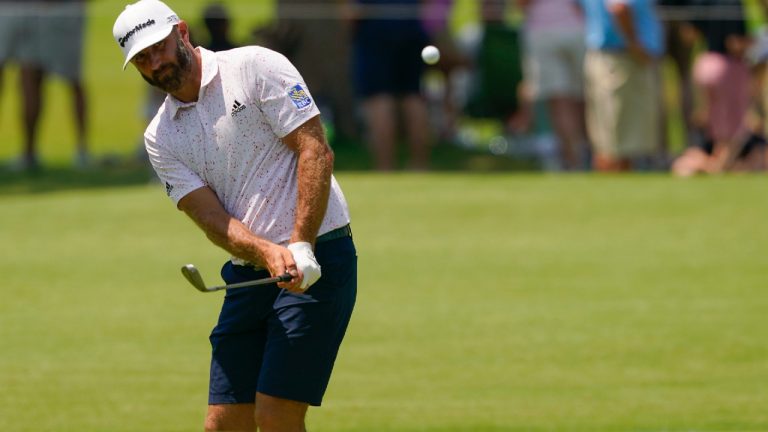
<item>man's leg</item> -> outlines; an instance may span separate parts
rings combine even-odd
[[[22,65],[20,69],[20,76],[23,94],[25,146],[23,157],[23,163],[26,168],[33,169],[37,166],[36,144],[39,119],[41,111],[42,99],[42,87],[44,76],[43,68]]]
[[[305,423],[305,418],[308,407],[307,403],[298,402],[269,396],[262,393],[256,393],[256,423],[260,432],[306,432]]]
[[[75,79],[69,82],[72,93],[75,118],[76,132],[76,149],[75,162],[78,167],[84,167],[88,164],[87,131],[87,103],[85,87],[80,79]]]
[[[231,404],[209,405],[205,423],[205,431],[256,431],[258,427],[259,432],[306,432],[305,421],[308,404],[269,396],[258,392],[256,398],[256,404]]]
[[[371,150],[374,158],[374,169],[381,171],[390,171],[395,169],[397,149],[396,144],[397,132],[396,109],[395,99],[392,95],[383,93],[368,98],[364,103],[365,113],[369,137],[372,146]]]
[[[431,128],[429,116],[426,104],[421,95],[417,94],[413,94],[404,97],[402,103],[409,148],[410,152],[409,159],[409,168],[418,171],[427,170],[429,166],[431,146]]]
[[[0,61],[0,107],[2,107],[3,86],[4,84],[4,75],[5,65],[3,61]]]
[[[583,156],[586,151],[586,135],[584,123],[584,107],[583,102],[576,98],[569,96],[554,95],[548,102],[552,124],[561,146],[561,158],[563,167],[567,170],[583,170],[585,167]]]
[[[220,404],[218,405],[209,405],[204,427],[206,432],[213,431],[256,431],[255,414],[255,404]]]

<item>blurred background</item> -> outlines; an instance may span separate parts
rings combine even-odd
[[[193,0],[169,4],[192,26],[193,42],[216,50],[251,44],[267,46],[287,55],[301,71],[322,111],[330,140],[338,154],[338,169],[416,170],[435,169],[583,171],[595,169],[595,138],[606,115],[595,106],[598,127],[589,128],[590,97],[595,97],[582,70],[591,52],[611,52],[589,44],[589,12],[571,1],[544,0],[298,1],[293,0],[221,1]],[[0,15],[4,21],[0,97],[0,161],[4,170],[22,171],[54,166],[84,168],[144,163],[141,133],[162,99],[141,80],[131,66],[122,72],[120,55],[110,30],[124,3],[110,0],[17,2],[0,0]],[[689,147],[703,148],[731,140],[736,154],[763,147],[762,82],[765,45],[762,35],[766,22],[763,0],[692,0],[649,2],[661,26],[662,49],[653,56],[654,98],[632,99],[639,112],[655,112],[656,124],[643,128],[641,119],[620,128],[649,130],[651,144],[630,156],[627,165],[612,167],[619,170],[668,170]],[[436,65],[421,63],[421,47],[435,44],[443,54]],[[701,172],[735,169],[764,170],[766,157],[760,155],[752,165],[702,168]],[[723,96],[734,83],[741,83],[731,93],[744,94],[739,101]],[[726,133],[713,132],[713,116],[725,123]],[[412,72],[399,77],[381,65]],[[388,85],[403,87],[395,90],[380,90]],[[417,73],[417,88],[408,87]]]
[[[323,407],[310,413],[311,430],[339,432],[662,431],[768,431],[768,372],[766,262],[768,200],[764,174],[706,175],[726,171],[765,172],[764,79],[766,15],[763,0],[608,1],[530,0],[225,0],[167,0],[191,26],[194,43],[214,49],[257,43],[285,53],[301,71],[318,106],[336,156],[336,175],[349,202],[359,257],[360,290],[355,312]],[[205,414],[210,348],[206,339],[216,319],[222,295],[197,293],[179,274],[180,266],[193,262],[211,285],[229,254],[213,245],[167,198],[146,160],[141,134],[162,99],[124,61],[110,31],[123,1],[0,1],[0,281],[0,429],[18,431],[186,431],[199,429]],[[434,66],[423,63],[420,50],[430,43],[440,48],[441,59]],[[638,44],[626,44],[616,31],[631,21]],[[669,175],[705,174],[680,182]]]

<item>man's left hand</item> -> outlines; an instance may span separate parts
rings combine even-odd
[[[297,242],[287,245],[292,254],[297,267],[300,273],[304,275],[300,287],[301,290],[306,290],[320,278],[321,274],[321,268],[316,259],[312,250],[312,245],[307,242]]]

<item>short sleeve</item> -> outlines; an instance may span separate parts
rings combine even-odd
[[[157,142],[157,138],[153,133],[148,130],[144,135],[145,141],[145,146],[151,163],[155,171],[166,190],[166,194],[171,198],[176,205],[186,195],[195,190],[205,186],[205,182],[170,152]]]
[[[262,112],[276,135],[281,138],[285,136],[310,119],[317,116],[320,112],[302,77],[296,68],[282,55],[276,52],[265,50],[265,54],[257,56],[254,66],[257,68],[255,76],[259,77],[256,96]]]

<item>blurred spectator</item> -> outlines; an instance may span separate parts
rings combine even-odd
[[[82,44],[85,15],[84,10],[85,6],[83,0],[45,0],[47,1],[1,2],[0,25],[0,68],[9,60],[19,63],[24,116],[24,151],[19,163],[20,169],[33,170],[39,167],[36,145],[40,114],[42,109],[44,80],[51,74],[63,78],[72,92],[76,131],[76,153],[74,161],[76,167],[85,167],[89,161],[86,142],[87,116],[85,90],[81,75]]]
[[[0,79],[6,65],[12,62],[19,66],[20,83],[23,118],[24,151],[15,168],[26,170],[34,170],[38,168],[39,164],[35,150],[36,134],[37,130],[36,126],[40,110],[40,90],[42,75],[39,71],[40,57],[39,50],[41,33],[38,31],[39,17],[42,7],[42,2],[27,2],[0,0]]]
[[[222,51],[231,49],[238,46],[231,42],[229,31],[230,31],[230,14],[222,2],[215,2],[210,4],[204,9],[203,16],[203,21],[208,33],[207,43],[203,46],[212,51]]]
[[[758,88],[761,93],[760,98],[759,109],[763,116],[763,125],[762,129],[764,136],[768,136],[768,39],[768,0],[759,0],[760,11],[762,12],[762,25],[758,33],[758,36],[750,50],[749,56],[751,61],[756,65],[756,73],[758,76]]]
[[[442,138],[451,140],[455,138],[458,118],[460,113],[456,94],[454,90],[458,73],[470,66],[470,61],[458,47],[457,42],[448,25],[448,20],[455,0],[423,0],[422,20],[424,28],[432,44],[440,50],[440,60],[434,67],[442,76],[442,104],[436,126],[439,130]]]
[[[20,50],[15,40],[18,36],[20,27],[23,30],[23,25],[18,24],[21,20],[16,11],[12,0],[0,0],[0,108],[2,105],[2,99],[4,84],[4,71],[7,64],[16,59],[17,53]]]
[[[397,167],[398,107],[402,110],[409,150],[408,168],[418,170],[428,169],[430,157],[430,133],[429,118],[426,103],[420,92],[421,79],[425,66],[421,59],[421,50],[429,41],[419,18],[420,0],[350,0],[352,25],[354,80],[358,96],[362,98],[368,135],[374,158],[374,167],[378,170],[393,170]]]
[[[585,14],[587,53],[585,59],[585,77],[587,126],[590,140],[593,146],[593,167],[600,171],[624,171],[632,169],[634,163],[649,159],[658,148],[660,134],[658,112],[660,92],[657,64],[663,52],[662,27],[654,9],[655,0],[580,0]]]
[[[464,39],[470,50],[474,61],[472,75],[472,82],[465,110],[467,115],[476,118],[492,118],[500,120],[508,132],[523,132],[530,125],[531,115],[523,85],[522,57],[520,36],[517,28],[506,21],[506,0],[481,0],[481,26],[478,35],[465,34]],[[476,38],[477,42],[469,41]]]
[[[272,26],[254,31],[257,44],[263,45],[284,54],[300,71],[322,113],[322,118],[331,142],[341,139],[353,139],[358,135],[353,94],[349,72],[350,51],[348,30],[341,18],[342,0],[276,0],[276,21]]]
[[[677,81],[674,90],[680,105],[680,111],[683,122],[686,141],[686,146],[694,145],[695,141],[695,133],[691,124],[693,104],[692,75],[692,68],[694,53],[698,39],[696,31],[690,21],[691,15],[698,13],[692,7],[691,0],[661,0],[659,4],[665,13],[664,22],[666,28],[665,35],[665,53],[671,60]],[[666,105],[662,103],[660,112],[662,116],[662,141],[665,152],[669,151],[666,138],[667,118]]]
[[[572,0],[518,0],[524,11],[525,73],[525,80],[534,99],[545,101],[552,124],[560,146],[560,156],[562,168],[569,170],[586,169],[588,148],[585,129],[583,89],[584,85],[583,72],[585,50],[583,17],[578,5]]]
[[[746,56],[750,42],[741,10],[741,20],[734,16],[723,19],[694,21],[694,25],[701,33],[707,49],[697,57],[693,69],[693,77],[695,100],[693,123],[701,132],[702,141],[697,145],[686,150],[674,163],[672,169],[676,175],[686,176],[698,173],[715,173],[731,170],[753,170],[766,168],[765,151],[766,144],[762,130],[762,124],[754,110],[760,93]],[[697,0],[698,6],[716,6],[713,0],[707,1]],[[741,9],[739,3],[730,3],[730,7]]]
[[[48,0],[48,10],[42,15],[41,30],[44,34],[42,41],[43,71],[60,77],[65,80],[71,91],[76,130],[76,151],[74,161],[75,167],[84,168],[90,163],[87,142],[87,97],[82,72],[82,56],[85,22],[85,0]]]

